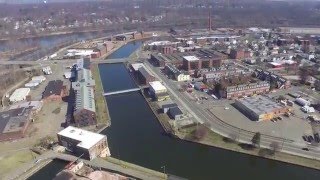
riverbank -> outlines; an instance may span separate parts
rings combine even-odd
[[[104,92],[100,76],[100,72],[98,66],[98,64],[92,64],[92,69],[93,79],[94,79],[96,84],[94,93],[95,95],[96,114],[97,121],[98,125],[106,125],[107,127],[111,125],[111,120],[108,109],[107,103],[103,95]]]
[[[248,144],[239,143],[229,138],[224,137],[213,132],[209,129],[206,129],[206,135],[200,139],[195,138],[195,130],[200,127],[195,126],[194,126],[174,131],[175,137],[181,140],[204,145],[223,149],[240,153],[251,155],[262,158],[269,159],[292,164],[301,166],[320,170],[320,161],[312,159],[305,158],[300,156],[291,155],[286,153],[280,152],[277,150],[273,150],[262,148],[256,148]]]

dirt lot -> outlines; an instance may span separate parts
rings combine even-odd
[[[1,172],[8,172],[14,168],[24,163],[33,159],[30,149],[43,137],[48,136],[56,137],[56,133],[60,131],[63,127],[65,122],[68,105],[68,102],[48,102],[44,103],[42,110],[34,117],[35,121],[31,123],[27,131],[25,138],[10,142],[0,142],[0,148],[2,153],[0,156],[0,179],[2,174],[5,174]],[[42,96],[42,93],[49,81],[54,80],[63,80],[65,85],[69,88],[70,84],[69,80],[63,78],[63,73],[69,69],[65,68],[66,64],[53,64],[51,66],[53,71],[53,75],[46,76],[47,80],[38,87],[36,89],[32,89],[30,94],[32,100],[40,100]]]

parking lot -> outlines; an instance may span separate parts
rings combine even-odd
[[[206,110],[212,113],[212,120],[217,117],[228,124],[248,131],[257,132],[261,132],[262,134],[294,140],[296,144],[297,143],[303,145],[308,144],[303,138],[303,136],[312,136],[320,130],[320,124],[316,127],[312,126],[307,119],[310,114],[305,113],[300,110],[301,106],[295,104],[291,107],[294,113],[294,116],[287,117],[283,115],[276,121],[267,121],[259,122],[253,121],[243,114],[233,106],[234,101],[225,99],[215,99],[206,93],[201,91],[194,90],[190,93],[185,92],[186,97],[188,98],[201,108]],[[268,94],[269,97],[276,99],[281,95],[292,101],[296,100],[294,98],[288,95],[288,92],[296,92],[300,93],[304,98],[309,99],[313,102],[315,101],[317,94],[315,91],[313,94],[301,93],[303,89],[296,87],[289,90],[277,90]],[[186,82],[176,82],[177,88],[179,87]],[[319,114],[317,111],[315,114]]]

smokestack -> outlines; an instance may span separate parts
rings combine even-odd
[[[211,13],[209,9],[208,22],[208,30],[211,31],[212,30],[212,26]]]

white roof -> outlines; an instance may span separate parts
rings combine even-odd
[[[188,61],[200,61],[198,60],[200,59],[195,56],[183,56],[184,59]]]
[[[70,70],[69,72],[65,72],[64,74],[65,78],[69,79],[70,78],[72,77],[72,72]]]
[[[25,84],[25,87],[35,87],[39,85],[39,82],[35,81],[30,81],[30,82]]]
[[[275,66],[279,66],[283,64],[276,62],[275,62],[270,62],[268,63]]]
[[[32,76],[32,81],[41,81],[41,82],[46,80],[46,77],[44,76],[34,76],[33,78]]]
[[[68,126],[68,127],[59,132],[58,135],[70,138],[81,142],[76,146],[87,149],[89,149],[93,146],[95,145],[104,138],[106,137],[106,136],[96,133],[95,133],[78,128],[72,126]]]
[[[29,94],[30,90],[30,88],[18,88],[20,89],[16,89],[10,97],[9,99],[11,102],[15,102],[25,100],[26,96]]]
[[[139,71],[137,70],[141,67],[144,67],[146,69],[143,63],[135,63],[131,64],[131,65],[135,71]]]
[[[16,104],[15,104],[9,107],[11,108],[8,109],[13,110],[11,109],[16,109],[26,107],[24,108],[30,107],[32,106],[33,108],[31,109],[36,110],[38,110],[42,108],[43,102],[41,101],[30,101],[28,102],[23,102]]]
[[[156,91],[159,91],[166,90],[166,87],[159,81],[152,81],[154,82],[149,82],[150,86]]]

